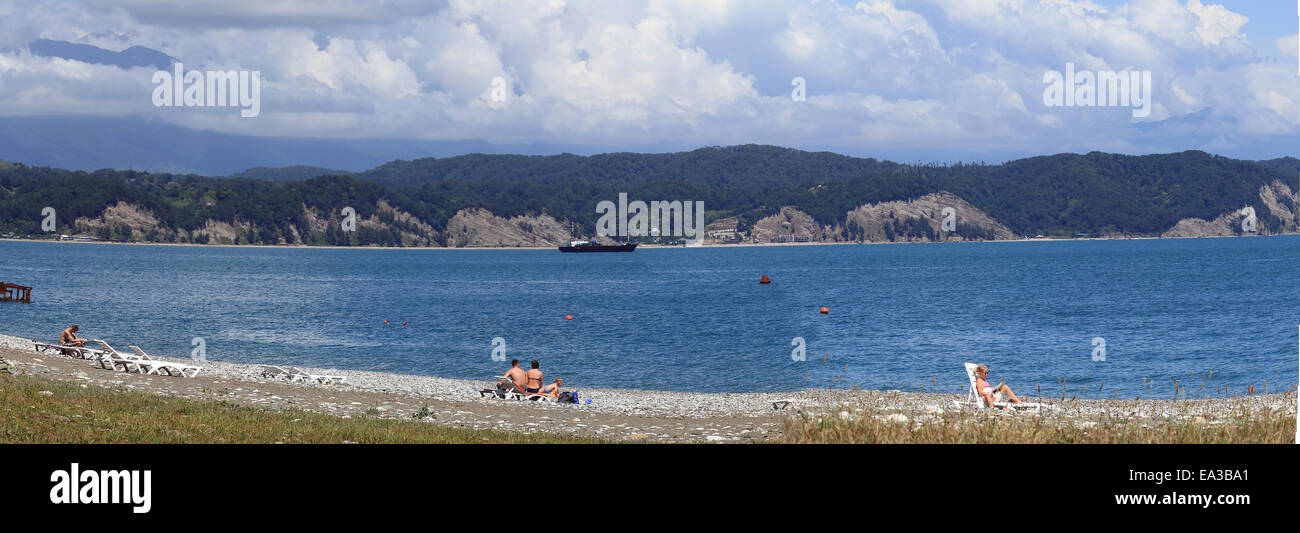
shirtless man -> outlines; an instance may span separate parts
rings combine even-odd
[[[64,346],[83,347],[87,341],[79,338],[75,334],[79,329],[79,325],[74,325],[62,331],[59,342]]]
[[[1016,396],[1008,386],[1003,383],[997,386],[991,386],[987,380],[988,369],[986,365],[980,364],[975,368],[976,382],[976,389],[978,393],[984,401],[987,407],[993,407],[995,399],[994,394],[1001,392],[1006,394],[1012,403],[1023,403]],[[1006,406],[1005,410],[1012,411],[1012,407]]]
[[[520,386],[524,383],[526,376],[524,370],[519,367],[519,361],[513,358],[511,369],[506,372],[502,377],[502,381],[498,385],[498,390],[506,392],[523,392]]]
[[[539,362],[536,360],[531,360],[531,369],[526,372],[525,376],[524,392],[530,394],[539,394],[543,386],[543,373],[539,368]]]

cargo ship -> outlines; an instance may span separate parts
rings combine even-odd
[[[594,240],[590,241],[570,241],[569,245],[559,247],[559,251],[563,253],[613,252],[633,252],[636,248],[638,244],[634,243],[607,245],[601,244]]]

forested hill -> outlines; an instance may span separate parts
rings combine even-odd
[[[928,175],[928,181],[963,198],[1020,233],[1074,231],[1092,233],[1160,234],[1184,218],[1212,219],[1232,210],[1259,203],[1260,187],[1286,175],[1258,163],[1214,156],[1198,150],[1183,153],[1142,156],[1128,156],[1095,152],[1084,155],[1067,154],[1023,159],[996,166],[956,166]]]
[[[1295,186],[1298,159],[1286,158],[1263,162],[1235,160],[1197,151],[1149,156],[1127,156],[1101,153],[1052,155],[997,164],[913,165],[767,146],[708,147],[682,153],[531,156],[479,154],[392,162],[354,175],[329,175],[299,180],[328,170],[308,167],[252,169],[236,179],[106,170],[88,173],[0,162],[0,234],[39,235],[43,206],[57,209],[59,231],[88,233],[100,238],[178,242],[290,243],[362,245],[464,245],[471,229],[463,217],[481,207],[497,217],[534,217],[516,224],[525,233],[539,232],[536,217],[548,215],[549,240],[556,238],[554,228],[577,224],[579,233],[591,236],[597,216],[594,205],[626,191],[631,199],[705,201],[708,221],[737,217],[741,231],[786,207],[798,209],[826,228],[847,227],[846,214],[859,206],[912,199],[947,190],[1018,234],[1105,234],[1158,235],[1187,218],[1211,219],[1253,205],[1261,227],[1274,231],[1295,225],[1295,197],[1283,195],[1272,207],[1261,201],[1261,187],[1280,181]],[[338,231],[339,212],[351,206],[365,223],[349,235]]]
[[[810,152],[772,146],[742,145],[742,146],[702,148],[688,152],[648,154],[636,153],[618,153],[584,156],[565,154],[549,156],[497,155],[474,154],[444,158],[426,158],[409,161],[394,161],[359,174],[364,178],[389,186],[416,186],[445,180],[474,182],[497,181],[523,181],[544,184],[561,184],[576,180],[624,188],[656,182],[684,182],[712,187],[766,190],[813,186],[822,183],[900,170],[904,165],[867,158],[856,158],[828,152]]]

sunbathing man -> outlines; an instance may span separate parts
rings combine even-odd
[[[83,347],[87,341],[76,336],[75,332],[79,330],[79,326],[74,324],[70,327],[62,331],[59,341],[60,345],[76,347]]]
[[[986,365],[980,364],[975,368],[976,384],[976,390],[980,396],[984,399],[987,407],[993,407],[994,401],[994,394],[1001,392],[1006,394],[1012,403],[1022,403],[1005,383],[1000,384],[997,386],[990,386],[987,380],[988,369]],[[1005,410],[1012,411],[1012,407],[1006,406]]]
[[[540,393],[543,386],[543,373],[539,368],[539,362],[536,360],[531,360],[531,369],[526,372],[524,389],[525,393],[532,394]]]
[[[524,383],[526,376],[524,370],[519,367],[519,361],[516,359],[512,359],[512,367],[502,377],[502,381],[498,383],[498,390],[504,392],[523,392],[520,385]]]
[[[551,385],[546,386],[542,391],[541,394],[553,398],[558,398],[560,394],[560,388],[563,383],[563,378],[556,378],[555,382]]]

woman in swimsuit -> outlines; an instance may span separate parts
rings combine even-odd
[[[554,398],[558,398],[560,394],[560,388],[563,383],[563,378],[557,378],[554,383],[543,388],[541,394]]]
[[[988,370],[987,365],[981,364],[975,368],[976,384],[976,390],[983,399],[988,407],[993,407],[994,401],[994,394],[1001,392],[1006,394],[1009,399],[1012,403],[1023,403],[1005,383],[995,386],[991,386],[987,380]],[[1009,411],[1012,410],[1009,406],[1003,408]]]
[[[526,393],[532,394],[536,394],[540,392],[544,384],[543,378],[544,376],[542,372],[539,368],[539,362],[536,360],[531,360],[531,368],[526,374],[524,389]]]

